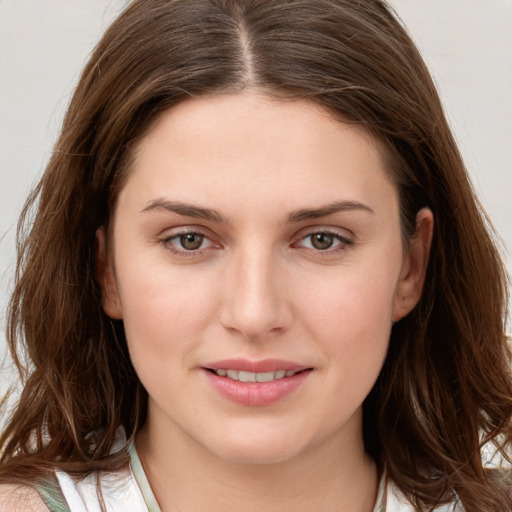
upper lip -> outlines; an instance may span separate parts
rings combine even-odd
[[[222,369],[227,370],[231,369],[257,373],[264,373],[279,370],[294,371],[296,372],[311,368],[310,367],[293,362],[279,359],[268,359],[255,361],[241,358],[235,358],[212,362],[204,365],[204,369],[215,370]]]

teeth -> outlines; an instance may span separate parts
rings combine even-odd
[[[256,382],[256,373],[245,371],[239,371],[238,380],[242,382]]]
[[[227,369],[227,377],[234,380],[239,380],[239,372],[236,370]]]
[[[269,382],[275,379],[275,372],[270,372],[260,373],[256,373],[255,375],[257,383],[258,382]]]
[[[258,373],[239,370],[227,369],[229,370],[222,369],[218,369],[214,370],[217,375],[241,382],[269,382],[287,377],[291,377],[297,373],[296,371],[288,370],[290,371],[280,370]]]

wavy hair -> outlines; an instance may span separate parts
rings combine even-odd
[[[1,456],[0,479],[26,482],[56,467],[77,474],[119,467],[127,461],[126,452],[109,455],[119,425],[133,438],[144,423],[147,397],[130,362],[122,322],[109,319],[102,310],[99,286],[95,278],[95,233],[99,226],[107,226],[119,191],[130,172],[131,149],[161,112],[190,97],[254,88],[279,99],[306,98],[371,132],[384,145],[388,169],[398,189],[404,240],[414,235],[416,212],[426,205],[435,213],[435,230],[425,289],[417,308],[393,326],[389,352],[380,376],[364,405],[364,438],[367,451],[391,477],[419,511],[447,501],[455,491],[467,512],[510,511],[510,482],[482,466],[481,447],[489,442],[502,452],[511,443],[512,391],[510,353],[505,334],[507,276],[492,238],[492,227],[477,201],[430,76],[413,42],[391,9],[381,0],[134,0],[106,32],[86,65],[68,109],[61,133],[43,177],[25,205],[18,229],[18,258],[15,287],[8,313],[8,343],[23,380],[23,390],[0,438]]]

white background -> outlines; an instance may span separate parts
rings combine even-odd
[[[14,241],[15,223],[27,193],[43,169],[57,135],[63,114],[71,92],[86,59],[108,22],[127,4],[127,0],[0,0],[0,359],[4,348],[5,309],[11,287],[15,260]],[[504,256],[510,273],[512,269],[512,157],[512,0],[390,0],[417,42],[437,82],[451,123],[480,197],[503,241]],[[7,365],[0,372],[0,393],[13,378]]]

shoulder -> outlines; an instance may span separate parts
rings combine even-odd
[[[17,484],[0,484],[0,512],[49,512],[49,510],[37,491],[31,487]]]

